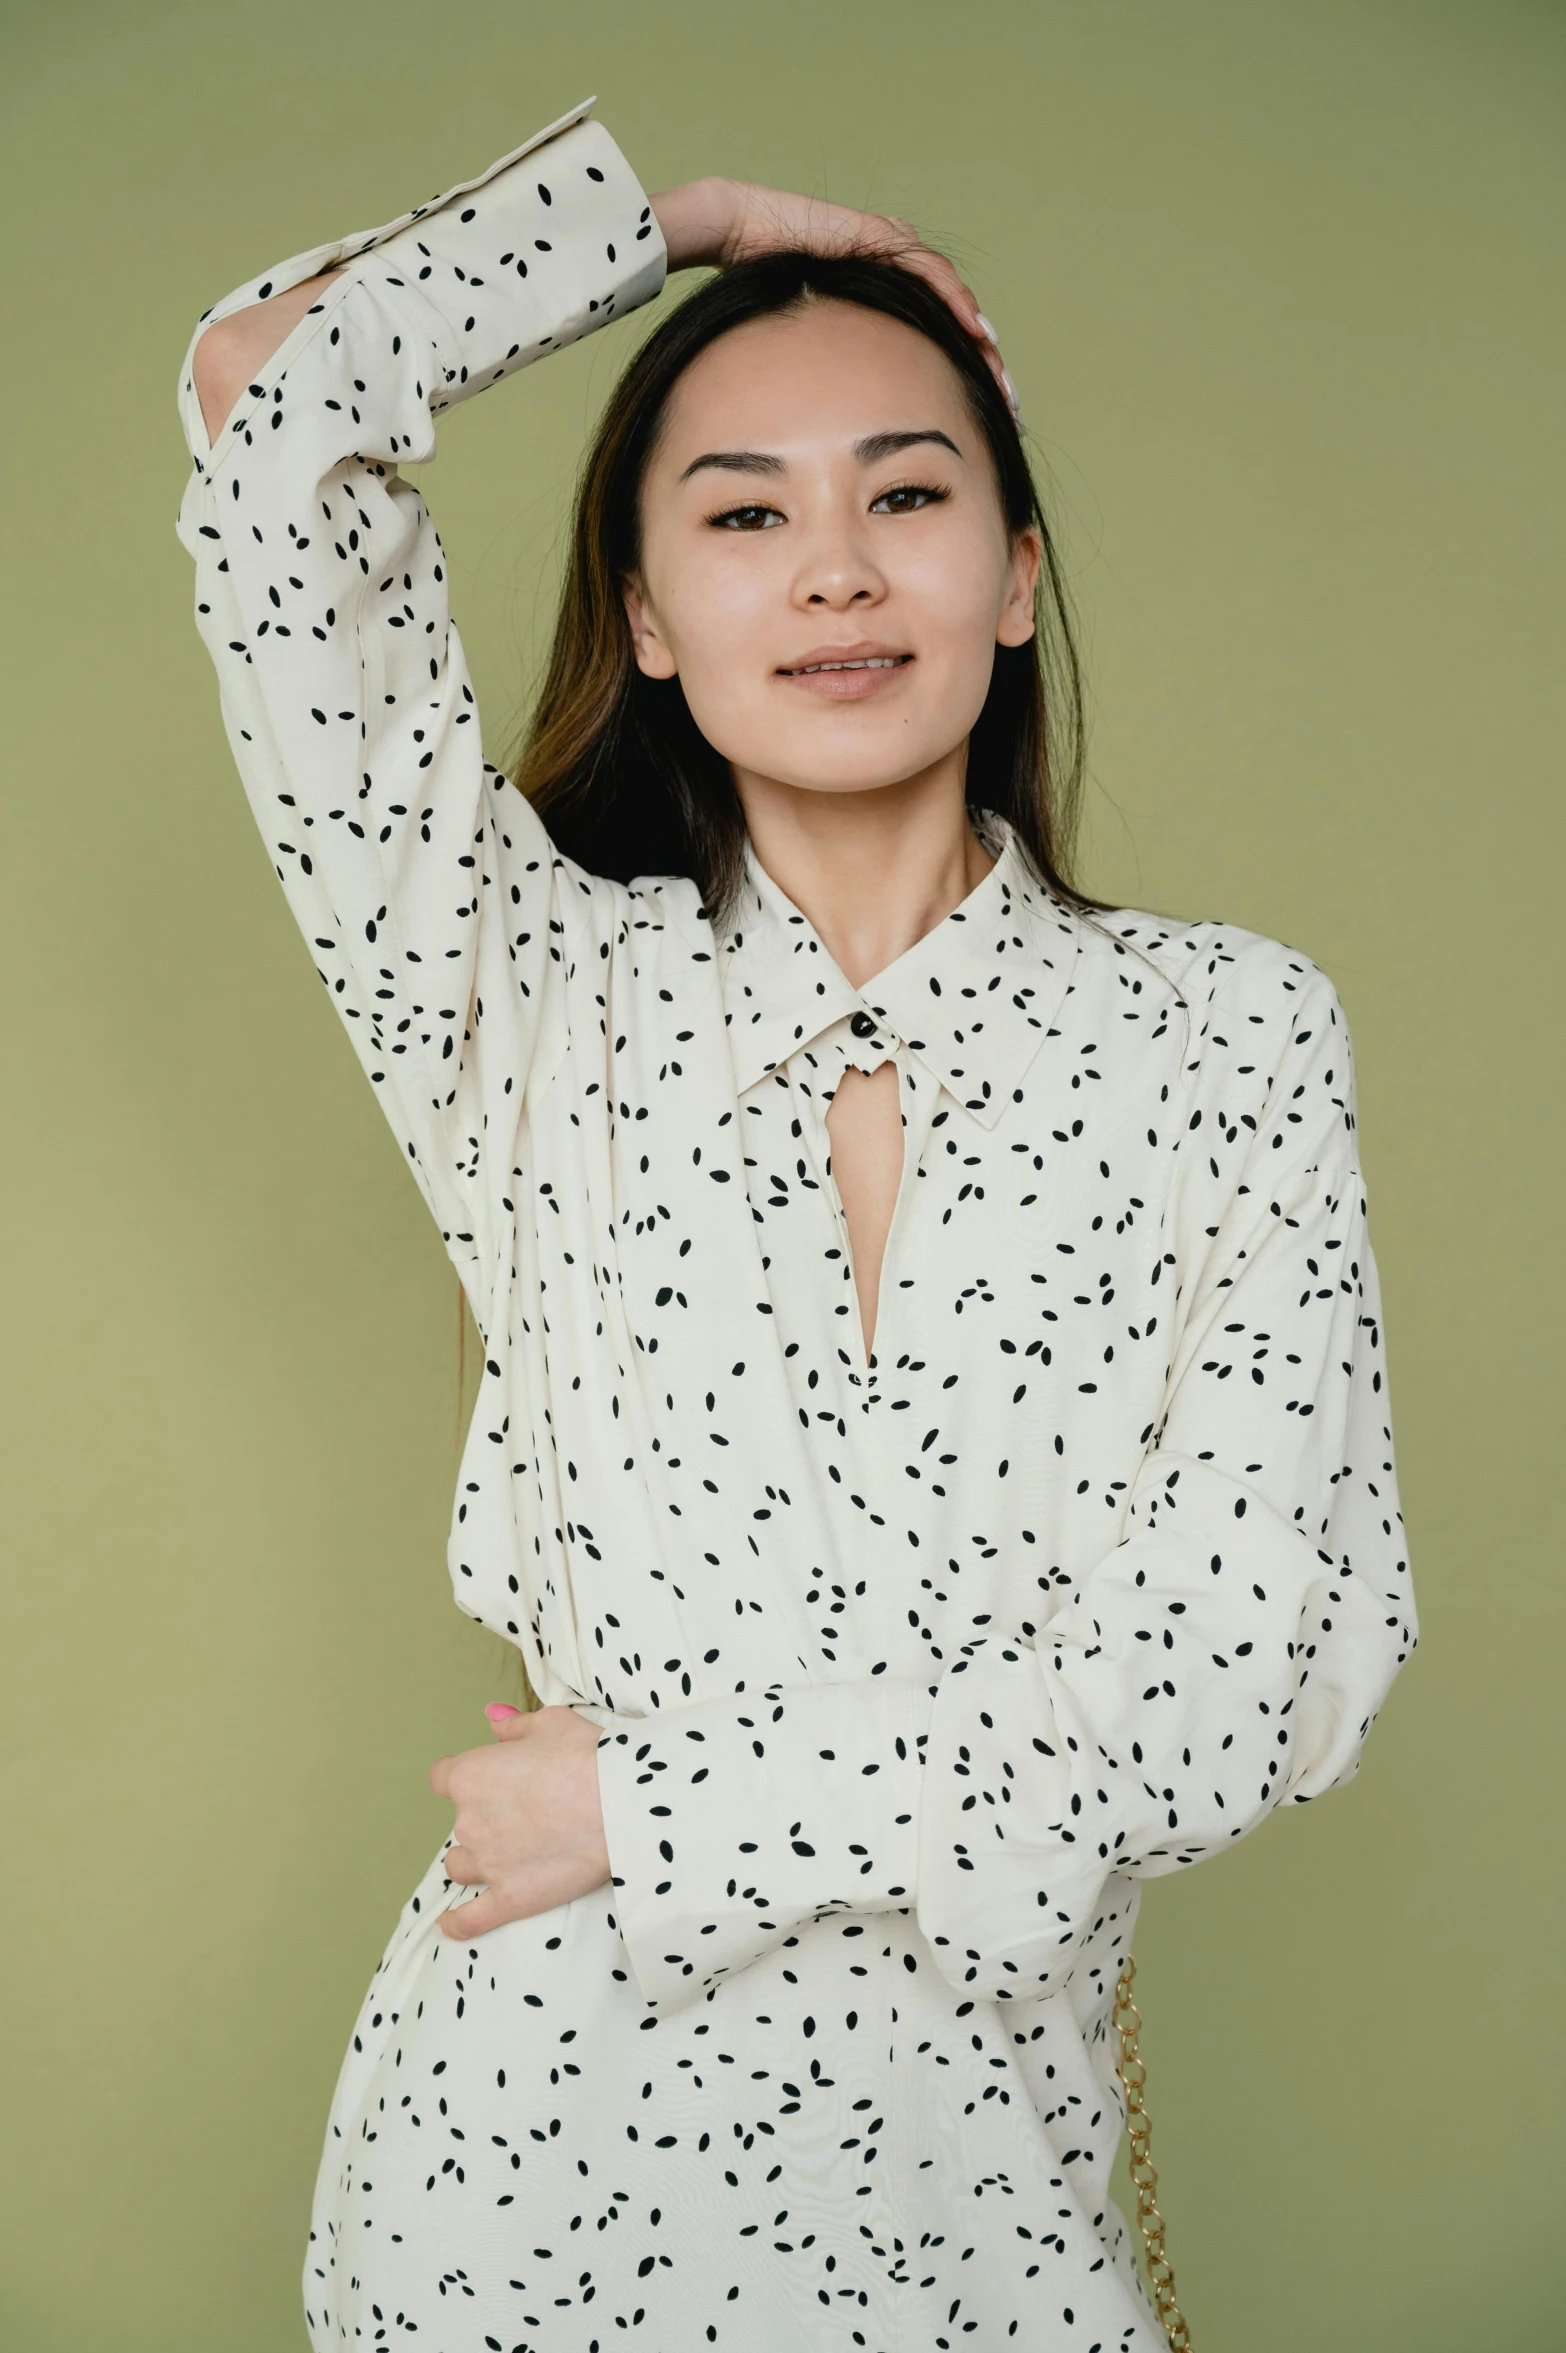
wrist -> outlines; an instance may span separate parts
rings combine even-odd
[[[721,266],[726,259],[739,212],[739,183],[713,175],[652,195],[650,203],[666,245],[669,271],[698,266]]]

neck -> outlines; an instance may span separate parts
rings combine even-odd
[[[895,961],[964,900],[997,862],[973,833],[965,807],[963,750],[916,777],[865,791],[800,788],[736,770],[735,779],[755,857],[769,876],[806,917],[848,980],[857,988]]]

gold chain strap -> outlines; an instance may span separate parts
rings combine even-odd
[[[1150,2157],[1150,2122],[1144,2099],[1145,2069],[1138,2055],[1138,2038],[1142,2021],[1131,1992],[1136,1965],[1129,1952],[1117,1985],[1113,2019],[1121,2045],[1116,2070],[1126,2095],[1130,2177],[1137,2193],[1138,2218],[1147,2248],[1147,2267],[1155,2304],[1173,2353],[1189,2353],[1191,2339],[1174,2295],[1174,2275],[1164,2251],[1164,2222],[1157,2205],[1157,2174]]]

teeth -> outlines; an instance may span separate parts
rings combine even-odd
[[[809,675],[821,672],[866,669],[889,669],[900,665],[902,657],[879,657],[852,661],[819,663],[805,666],[790,674]]]

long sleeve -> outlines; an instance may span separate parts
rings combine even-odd
[[[422,497],[397,469],[434,456],[436,415],[653,296],[663,283],[665,248],[644,194],[607,133],[579,110],[470,182],[384,228],[317,248],[251,280],[201,319],[181,372],[180,413],[193,464],[177,527],[196,564],[197,621],[218,673],[226,728],[247,794],[297,923],[471,1294],[479,1297],[524,1089],[558,1064],[564,1016],[557,984],[590,881],[557,853],[529,803],[485,760],[464,651],[449,613],[445,557]],[[211,321],[338,265],[344,267],[261,372],[209,449],[191,374],[195,343]]]
[[[841,1684],[794,1686],[691,1706],[632,1723],[611,1718],[600,1742],[599,1785],[616,1895],[616,1915],[642,1991],[655,2008],[675,2008],[757,1957],[804,1921],[846,1911],[873,1912],[912,1905],[918,1866],[918,1789],[931,1694],[927,1686],[888,1676]]]
[[[1315,971],[1297,1001],[1270,1095],[1228,1197],[1179,1270],[1186,1292],[1163,1407],[1128,1503],[1123,1533],[1043,1626],[971,1639],[930,1690],[853,1681],[667,1714],[608,1738],[600,1769],[626,1939],[643,1993],[668,2008],[711,1981],[710,1954],[732,1970],[823,1909],[911,1907],[952,1985],[995,1999],[1037,1997],[1065,1984],[1112,1872],[1157,1876],[1223,1850],[1283,1803],[1303,1803],[1354,1778],[1373,1718],[1418,1635],[1392,1456],[1377,1269],[1368,1239],[1348,1030],[1332,983]],[[687,1721],[698,1723],[708,1801],[692,1790]],[[843,1847],[869,1860],[857,1903]],[[821,1751],[847,1752],[870,1773],[821,1764]],[[660,1860],[647,1808],[670,1823]]]

